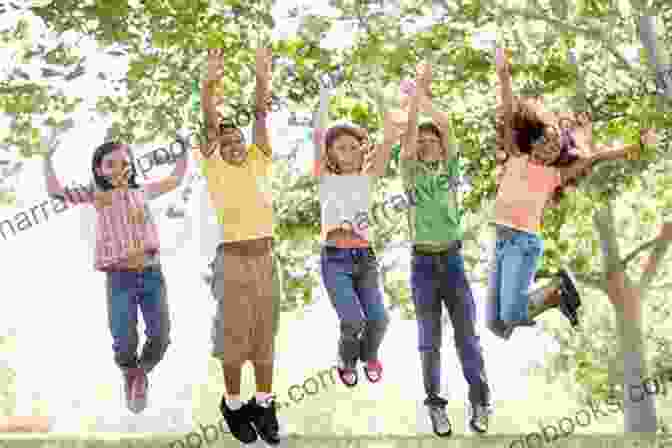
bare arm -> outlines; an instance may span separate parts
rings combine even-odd
[[[448,159],[455,157],[454,150],[451,144],[452,130],[450,117],[445,113],[436,109],[433,104],[430,98],[425,95],[424,94],[420,104],[420,110],[425,113],[431,116],[433,122],[437,124],[441,130],[442,140],[442,146],[447,150]]]
[[[588,173],[597,163],[608,161],[627,159],[641,150],[641,144],[636,144],[622,145],[615,149],[608,149],[600,151],[590,157],[576,161],[576,162],[568,167],[559,169],[564,183],[568,182]],[[655,131],[651,129],[641,130],[642,138],[642,143],[648,145],[653,145],[656,141]]]
[[[208,52],[208,71],[206,79],[203,82],[201,88],[201,105],[206,125],[208,138],[206,144],[201,146],[200,150],[203,158],[208,159],[212,154],[213,149],[210,149],[210,144],[212,140],[218,136],[218,119],[216,107],[215,88],[216,83],[223,77],[223,50],[219,49],[210,49]]]
[[[62,186],[56,175],[51,157],[50,155],[45,159],[44,172],[45,178],[46,180],[47,192],[50,197],[69,202],[71,204],[79,204],[92,203],[94,200],[94,196],[93,191],[89,191],[83,187],[77,189],[73,191]]]
[[[328,111],[329,107],[330,91],[328,87],[323,85],[320,89],[319,104],[318,110],[314,117],[313,124],[313,130],[314,160],[313,173],[315,176],[319,176],[325,173],[326,165],[326,157],[324,145],[324,137],[328,123]]]
[[[150,198],[154,199],[164,194],[174,190],[180,185],[186,173],[188,165],[188,159],[186,147],[186,142],[179,138],[178,141],[182,146],[183,151],[180,158],[177,159],[174,169],[170,175],[160,181],[147,184],[145,188]]]
[[[427,73],[425,69],[422,65],[418,65],[416,72],[416,87],[413,91],[410,98],[410,104],[408,116],[407,131],[404,137],[402,137],[402,147],[400,155],[400,160],[418,160],[417,147],[417,143],[419,131],[418,128],[418,116],[420,105],[427,82],[425,77]]]
[[[417,160],[418,156],[417,152],[418,126],[418,118],[419,106],[421,99],[421,92],[417,87],[410,97],[409,109],[407,119],[407,126],[405,134],[402,136],[400,156],[400,160]]]
[[[255,119],[253,127],[253,132],[254,144],[258,146],[265,154],[272,155],[272,148],[267,119],[268,102],[270,99],[271,59],[270,49],[258,48],[256,51],[256,68],[255,111]]]
[[[394,124],[392,115],[387,111],[383,112],[384,122],[384,134],[383,143],[376,146],[372,160],[368,162],[367,167],[368,165],[367,173],[379,177],[384,176],[391,157],[392,148],[399,138],[399,130]]]
[[[503,49],[498,47],[496,57],[496,69],[501,85],[502,102],[504,109],[504,136],[505,152],[512,155],[513,147],[513,136],[512,132],[513,120],[513,95],[512,88],[510,67]]]

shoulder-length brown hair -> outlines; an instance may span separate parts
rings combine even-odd
[[[325,134],[324,141],[324,155],[326,168],[329,174],[339,175],[343,173],[331,156],[329,151],[333,145],[336,139],[344,135],[348,135],[354,138],[365,148],[370,148],[368,132],[362,128],[347,124],[339,124],[329,128]],[[368,152],[364,154],[364,160],[366,160]],[[362,165],[362,170],[364,167],[364,162]]]

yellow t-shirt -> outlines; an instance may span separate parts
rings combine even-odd
[[[235,166],[224,161],[218,151],[213,152],[211,157],[202,161],[203,174],[207,182],[211,205],[215,208],[218,222],[222,229],[222,242],[243,241],[273,236],[273,216],[271,183],[272,171],[272,155],[264,153],[259,147],[253,144],[248,146],[248,158],[242,166]]]

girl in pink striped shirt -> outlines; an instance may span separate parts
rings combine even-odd
[[[72,191],[61,186],[55,174],[51,159],[53,151],[46,157],[45,172],[48,194],[70,204],[86,204],[95,206],[97,214],[95,259],[95,269],[106,273],[106,284],[109,324],[112,335],[116,363],[123,372],[125,393],[128,409],[135,413],[141,413],[146,407],[148,382],[147,375],[162,359],[169,344],[170,323],[165,281],[159,260],[159,239],[158,230],[147,202],[176,188],[181,182],[187,169],[186,143],[178,140],[183,150],[177,158],[174,172],[165,179],[142,186],[138,186],[131,152],[129,146],[111,142],[105,143],[95,150],[92,163],[94,182],[89,188]],[[138,354],[137,311],[139,306],[145,322],[146,341],[139,358]]]

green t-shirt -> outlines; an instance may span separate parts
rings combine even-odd
[[[462,212],[459,206],[460,165],[457,156],[449,160],[433,163],[400,160],[399,164],[408,204],[408,221],[410,238],[414,245],[431,250],[441,250],[450,246],[452,242],[463,239],[463,229],[461,224]],[[397,157],[401,147],[397,144],[395,157]]]

